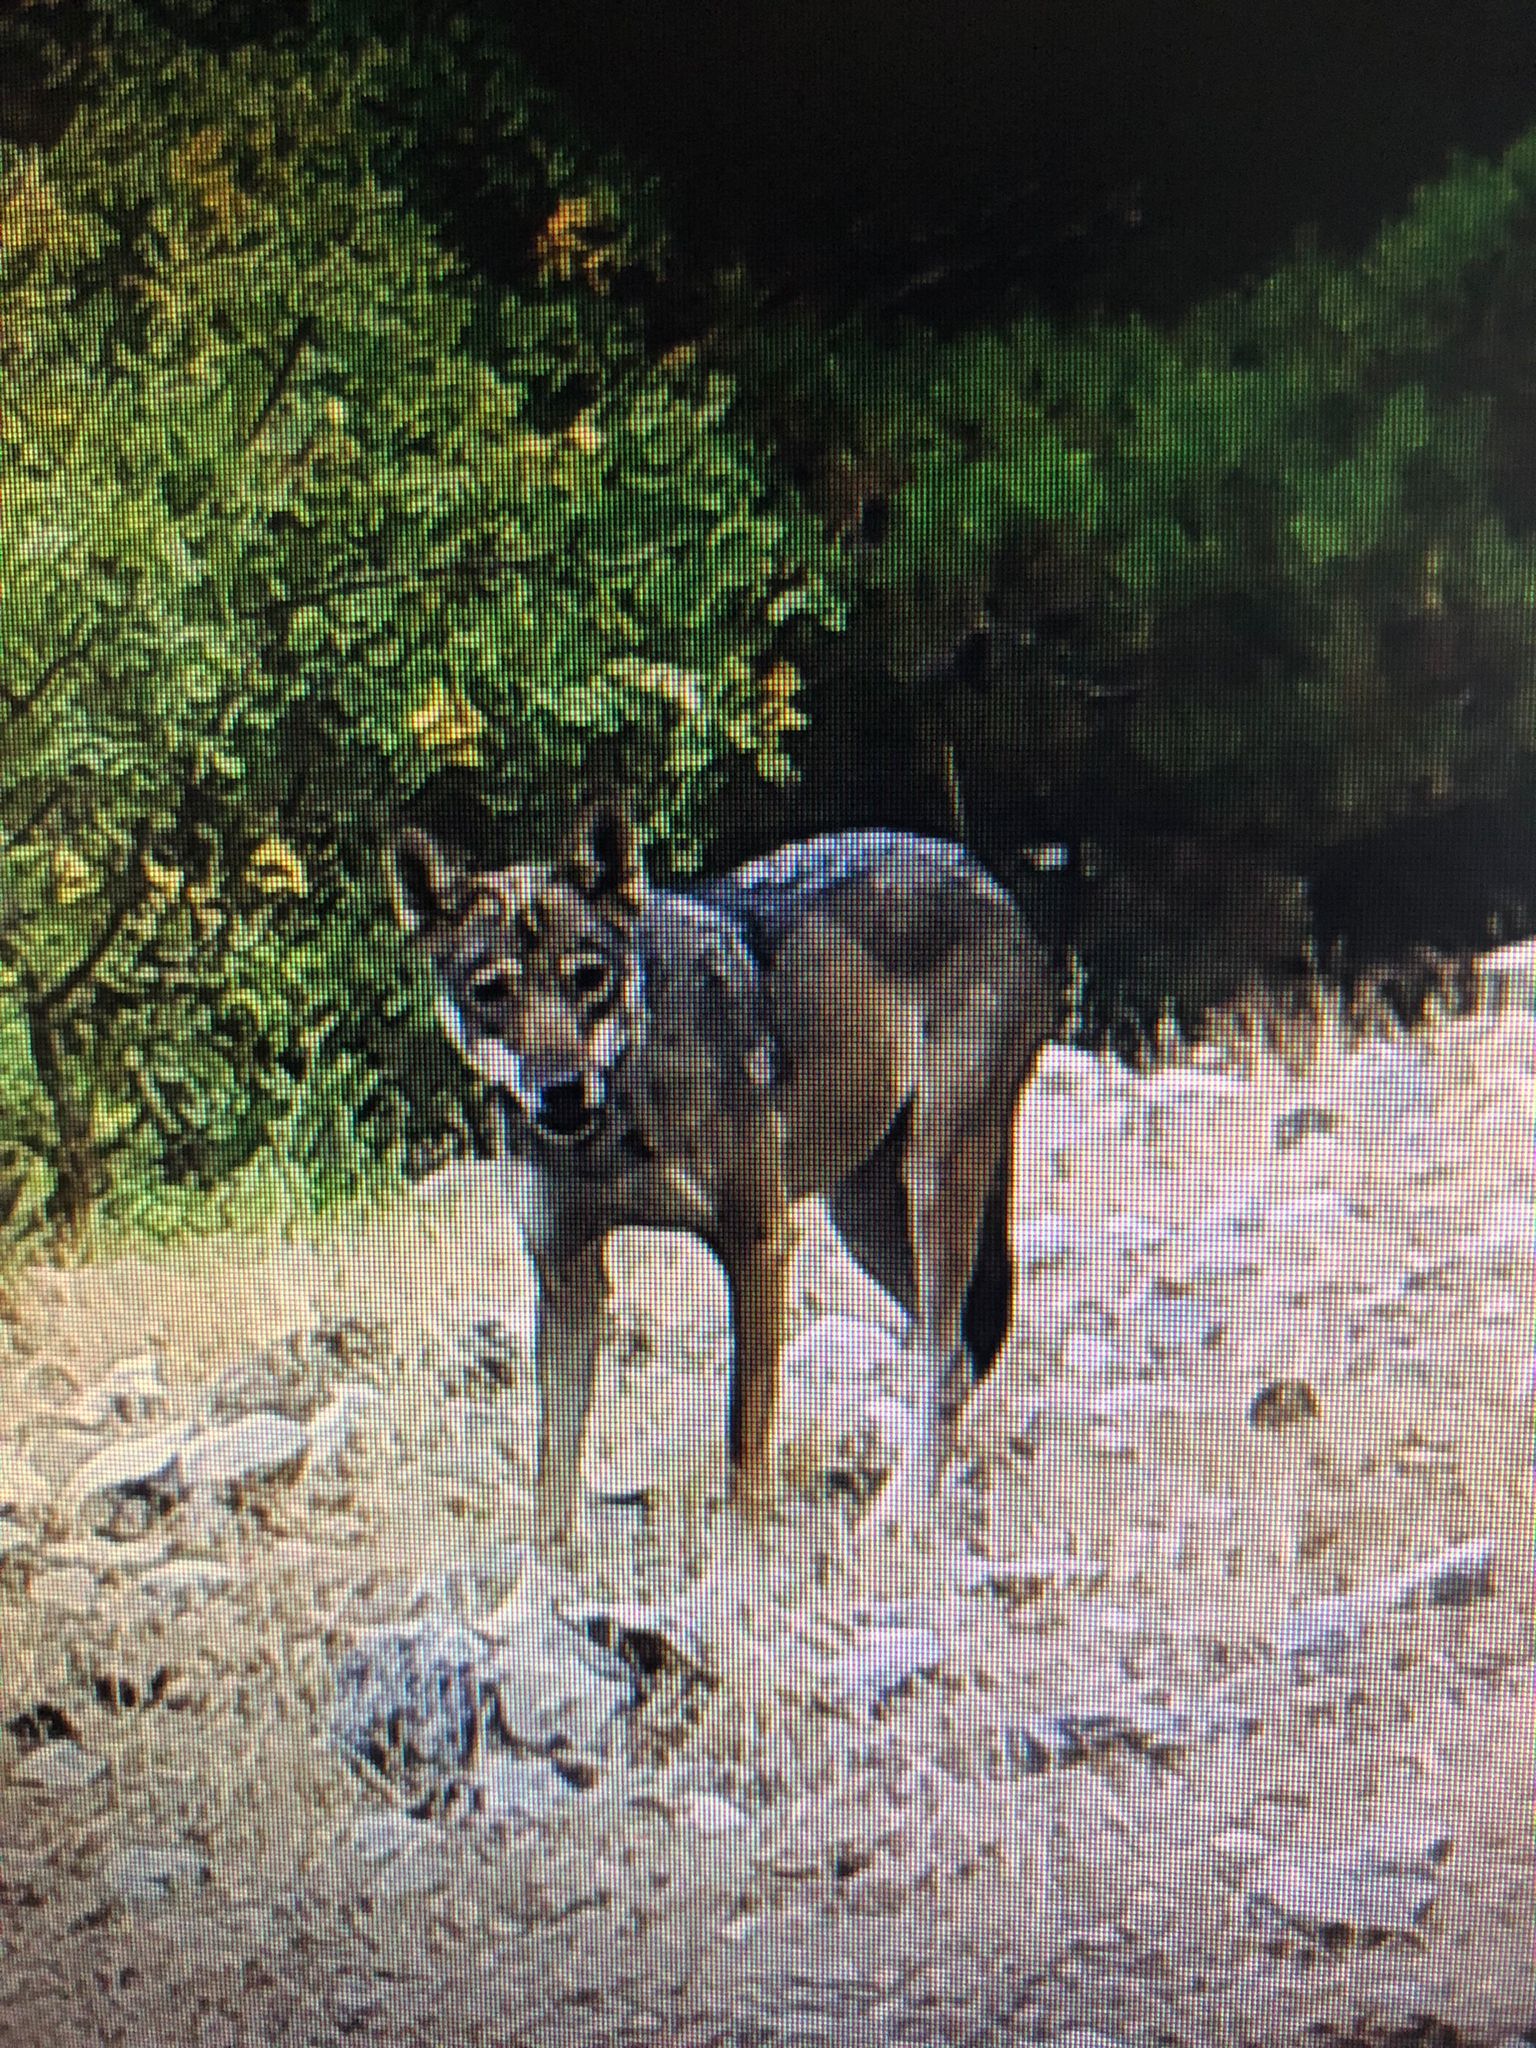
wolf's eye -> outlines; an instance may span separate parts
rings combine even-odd
[[[504,1004],[511,998],[513,991],[513,979],[505,969],[489,968],[478,972],[470,978],[467,989],[468,995],[477,1006],[488,1009]]]
[[[609,994],[613,985],[613,969],[600,955],[575,955],[564,964],[564,978],[572,994],[579,1000],[588,1001],[598,1000]]]

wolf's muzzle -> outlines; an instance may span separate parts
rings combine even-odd
[[[589,1097],[585,1080],[579,1072],[541,1084],[536,1091],[534,1101],[529,1106],[533,1122],[544,1134],[563,1140],[573,1140],[592,1135],[603,1121],[602,1091],[594,1099]]]

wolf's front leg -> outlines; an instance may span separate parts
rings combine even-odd
[[[786,1274],[793,1249],[793,1231],[787,1202],[751,1218],[723,1235],[718,1247],[731,1289],[734,1345],[729,1397],[728,1442],[731,1466],[730,1499],[750,1525],[761,1525],[771,1506],[771,1450],[778,1389],[780,1355],[784,1339]]]
[[[594,1242],[567,1257],[535,1256],[540,1281],[536,1331],[536,1366],[541,1408],[540,1439],[535,1518],[536,1540],[547,1548],[567,1539],[577,1507],[581,1453],[595,1378],[597,1350],[602,1336],[608,1289],[601,1242]]]

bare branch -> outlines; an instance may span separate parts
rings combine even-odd
[[[302,353],[313,337],[314,329],[311,317],[305,314],[298,322],[284,355],[255,418],[245,437],[244,446],[249,450],[266,429],[290,382]]]

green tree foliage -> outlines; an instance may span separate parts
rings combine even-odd
[[[1033,795],[1059,819],[1087,804],[1141,828],[1241,831],[1300,850],[1457,800],[1504,793],[1536,744],[1536,494],[1512,492],[1506,440],[1536,456],[1528,397],[1536,271],[1536,133],[1495,164],[1459,163],[1354,263],[1303,250],[1251,289],[1214,298],[1167,331],[1140,320],[1063,323],[1037,315],[943,339],[918,326],[849,321],[827,330],[802,311],[786,319],[726,318],[720,357],[742,374],[766,421],[815,468],[826,527],[858,567],[869,668],[884,664],[915,710],[944,719],[972,777]],[[956,649],[983,647],[984,691],[942,694]]]
[[[531,96],[522,202],[531,210],[526,282],[501,296],[476,288],[384,174],[410,154],[401,109],[423,88],[406,55],[343,33],[200,52],[120,8],[77,116],[56,148],[0,156],[0,1146],[0,1238],[13,1245],[80,1230],[93,1213],[162,1234],[258,1191],[321,1205],[364,1188],[416,1138],[465,1113],[461,1082],[403,982],[381,897],[376,848],[388,812],[434,768],[476,766],[520,802],[531,835],[593,763],[624,772],[682,862],[732,774],[783,775],[797,678],[783,650],[795,617],[838,618],[802,515],[775,507],[761,452],[733,425],[731,381],[684,358],[653,366],[608,284],[616,269],[655,255],[649,231],[622,222],[623,188],[556,143],[549,108]],[[514,156],[516,78],[502,71],[494,114]]]

